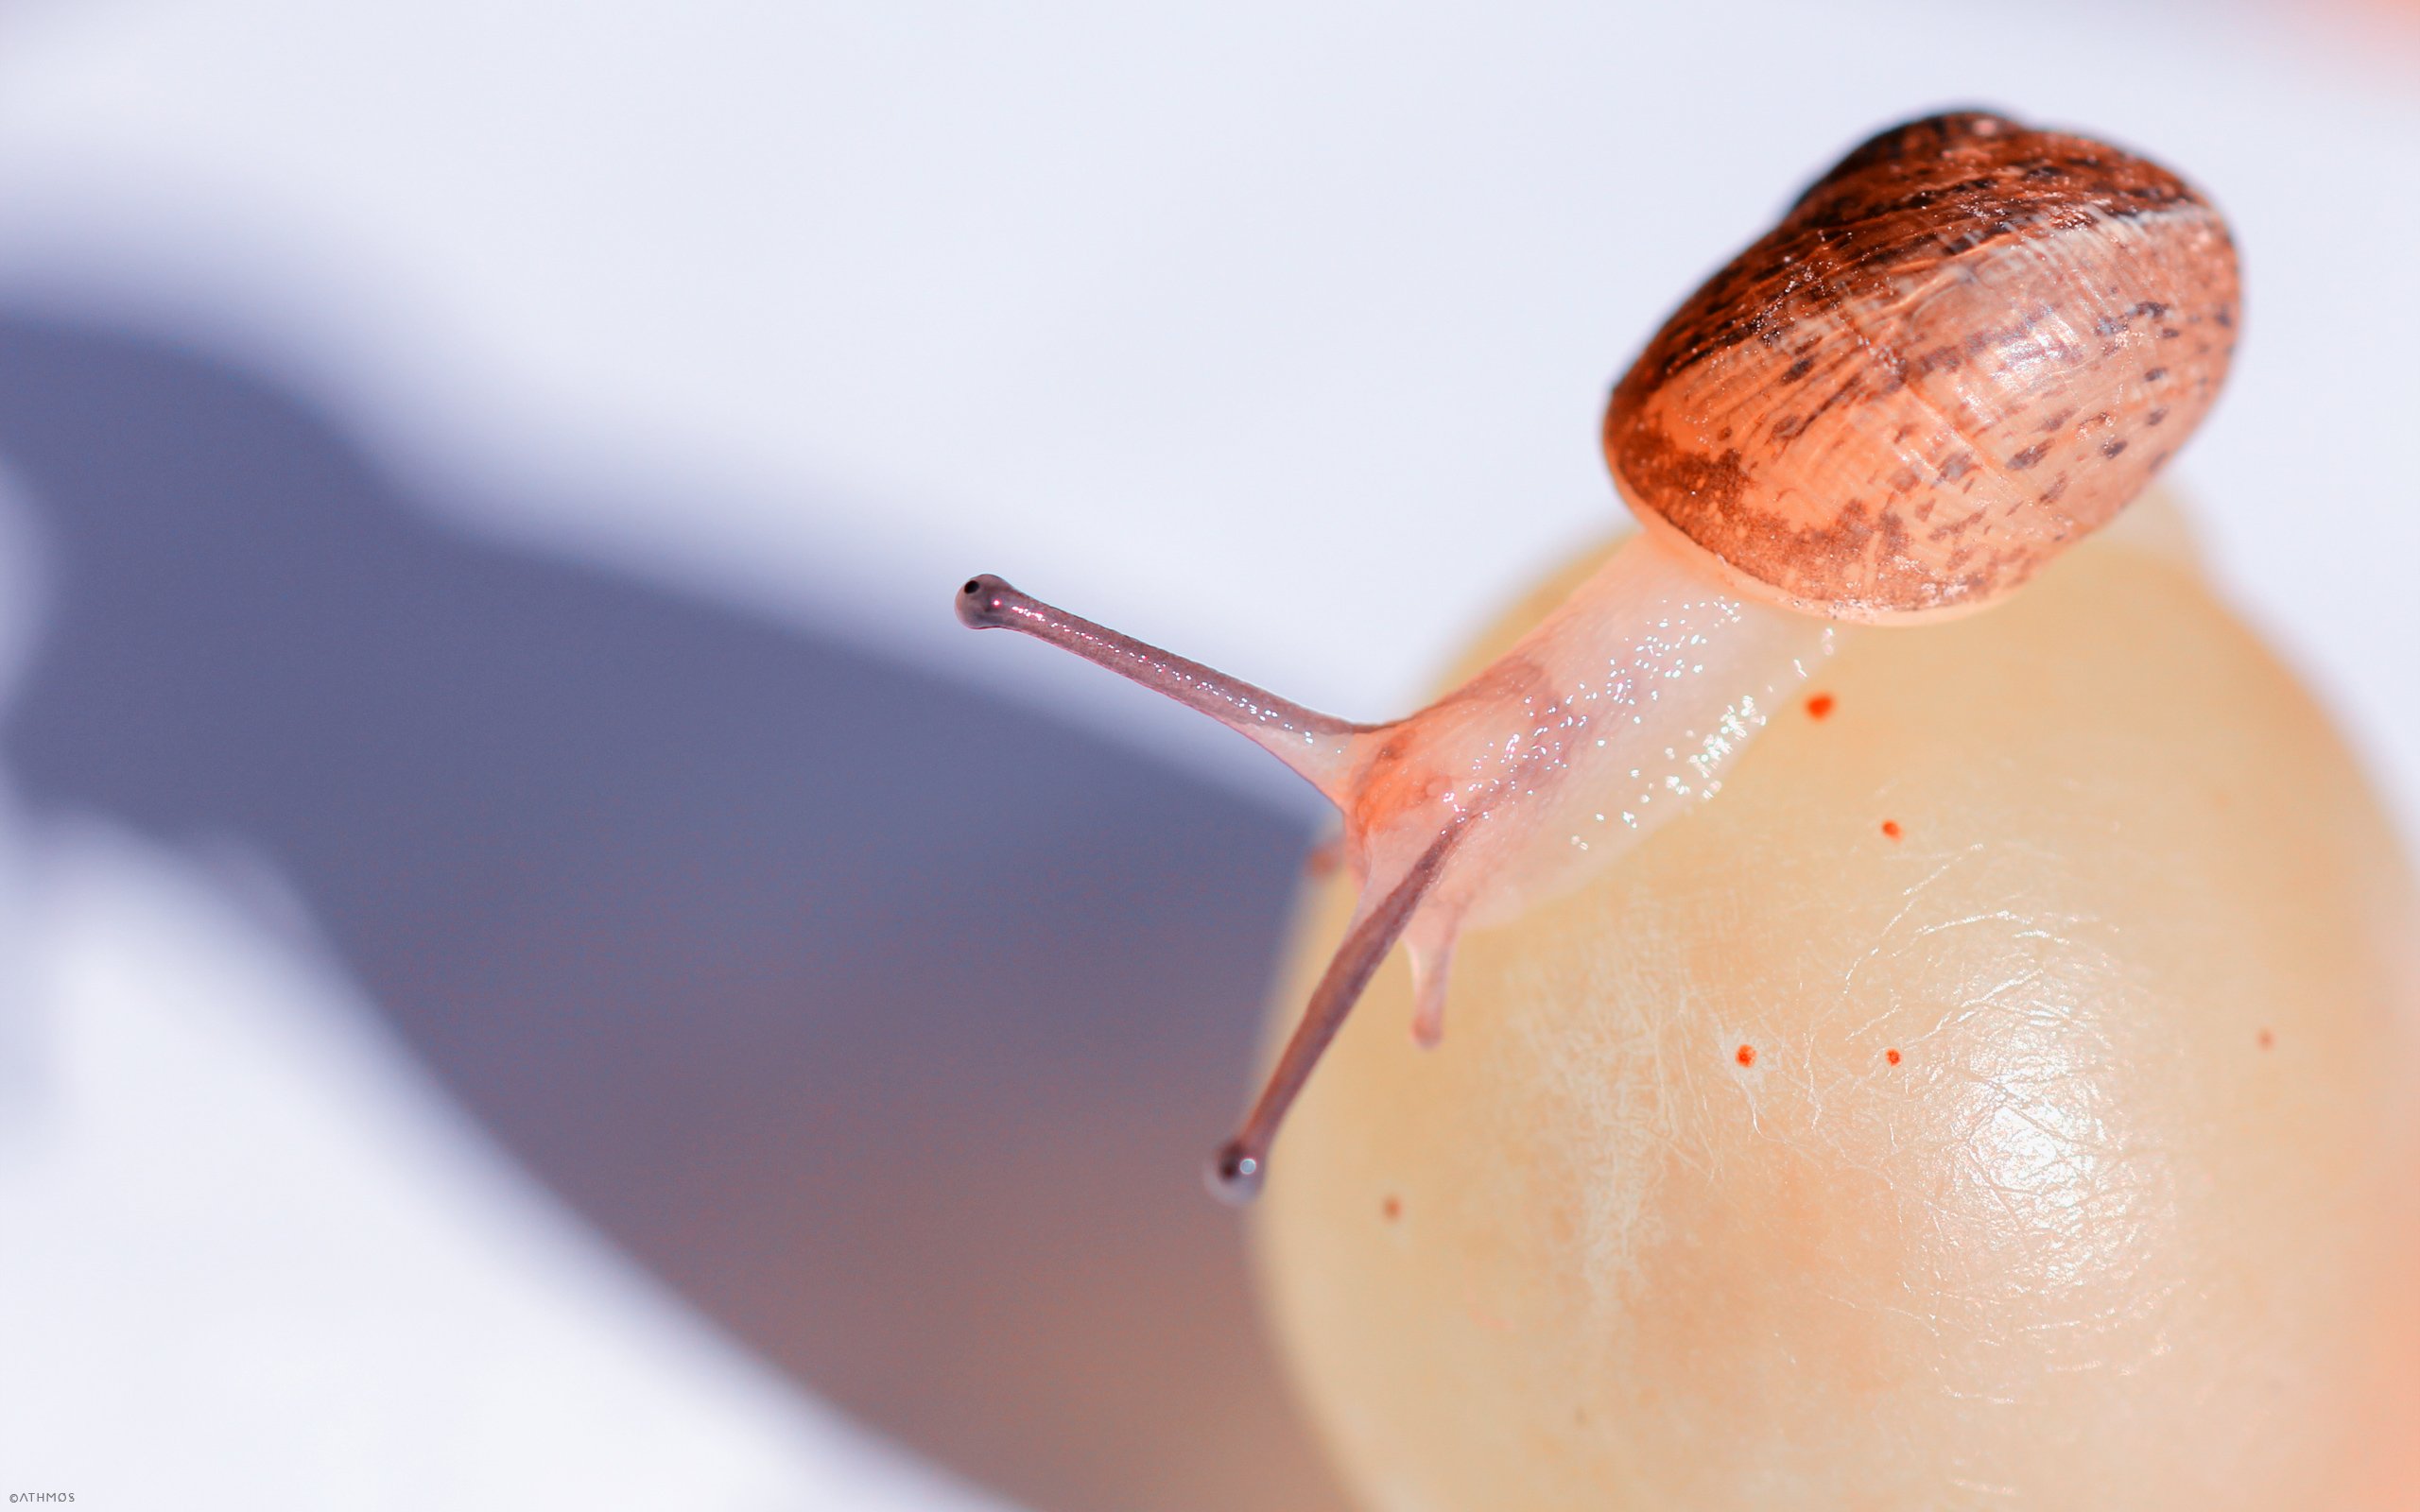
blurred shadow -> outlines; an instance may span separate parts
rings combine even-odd
[[[1337,1504],[1283,1400],[1247,1303],[1234,1224],[1197,1187],[1197,1163],[1243,1094],[1252,1031],[1305,837],[1292,823],[1034,714],[711,603],[450,532],[303,401],[212,357],[118,332],[0,312],[0,451],[26,481],[55,558],[53,610],[5,745],[35,802],[102,811],[174,842],[234,833],[261,849],[296,886],[349,968],[443,1082],[516,1156],[604,1231],[756,1349],[865,1418],[1038,1508],[1191,1508]]]

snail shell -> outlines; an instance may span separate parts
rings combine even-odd
[[[1807,190],[1778,226],[1720,271],[1667,321],[1614,391],[1603,443],[1618,488],[1650,529],[1687,541],[1731,587],[1806,611],[1846,620],[1894,620],[1976,609],[2018,587],[2056,551],[2104,523],[2137,493],[2199,423],[2221,389],[2233,351],[2239,294],[2235,249],[2221,216],[2174,173],[2111,146],[1969,111],[1910,122],[1868,140]]]

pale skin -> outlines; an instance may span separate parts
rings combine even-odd
[[[2420,1009],[2420,910],[2378,805],[2318,710],[2182,563],[2134,531],[2077,547],[2003,607],[1947,626],[1854,632],[1731,769],[1724,790],[1564,893],[1460,937],[1447,1044],[1423,1053],[1403,1031],[1413,990],[1399,958],[1380,967],[1288,1125],[1255,1237],[1264,1284],[1305,1400],[1349,1482],[1371,1508],[2411,1507],[2420,1497],[2420,1250],[2411,1016]],[[1318,892],[1276,1023],[1287,1026],[1353,903],[1343,879]],[[1480,666],[1568,586],[1547,588],[1473,655]]]

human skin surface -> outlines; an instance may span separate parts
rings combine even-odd
[[[2420,1255],[2410,1026],[2420,1003],[2420,908],[2377,802],[2311,699],[2211,595],[2188,562],[2139,536],[2086,541],[2002,608],[1921,630],[1858,630],[1737,763],[1722,792],[1568,894],[1462,939],[1440,1047],[1414,1047],[1408,972],[1391,959],[1338,1040],[1277,1145],[1254,1238],[1262,1286],[1304,1400],[1350,1486],[1383,1512],[1486,1508],[2412,1507],[2420,1493]],[[1316,891],[1274,1028],[1281,1032],[1350,908],[1345,883]],[[1570,573],[1506,618],[1472,655],[1478,665],[1554,602]]]

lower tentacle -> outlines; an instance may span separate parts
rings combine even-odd
[[[1438,836],[1392,885],[1380,894],[1381,879],[1372,874],[1352,925],[1326,969],[1270,1078],[1236,1137],[1219,1150],[1209,1173],[1212,1191],[1230,1201],[1246,1201],[1256,1194],[1266,1171],[1269,1149],[1280,1124],[1306,1083],[1311,1071],[1443,869],[1444,859],[1461,832],[1456,827]]]
[[[1459,912],[1433,907],[1421,913],[1407,931],[1405,942],[1411,967],[1415,1010],[1412,1028],[1414,1041],[1424,1048],[1432,1048],[1441,1042],[1453,954],[1461,921]]]

